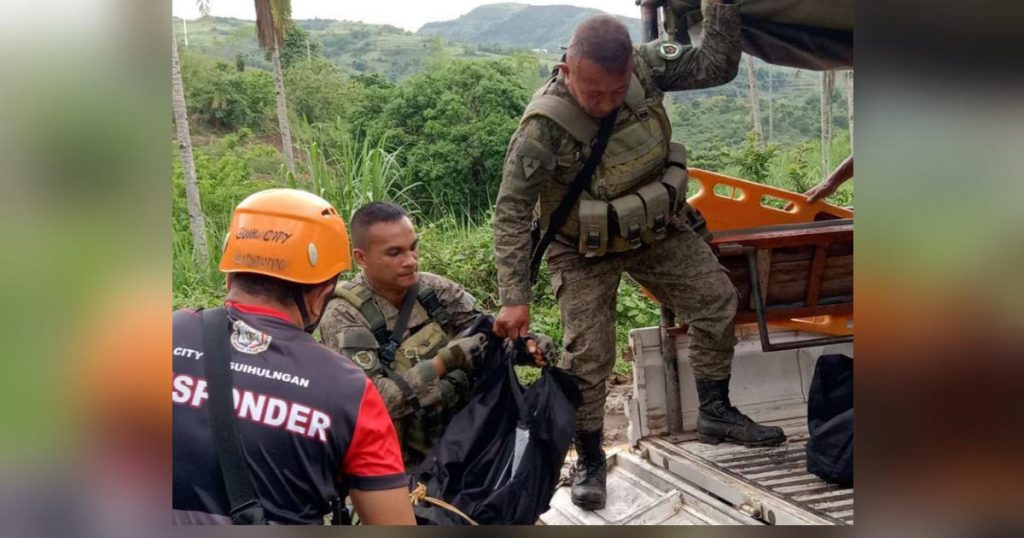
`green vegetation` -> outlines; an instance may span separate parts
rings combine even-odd
[[[346,216],[368,200],[396,200],[412,211],[421,232],[421,269],[442,274],[465,285],[487,311],[498,309],[490,213],[500,180],[506,146],[529,97],[551,67],[551,56],[510,51],[485,44],[455,45],[393,28],[336,21],[298,21],[281,50],[296,155],[296,174],[287,173],[279,150],[273,84],[267,63],[256,47],[252,22],[209,18],[188,23],[190,48],[179,42],[198,178],[212,260],[210,267],[197,267],[191,260],[191,242],[178,151],[173,147],[173,307],[214,305],[223,297],[224,279],[215,268],[232,208],[252,191],[275,186],[294,186],[322,194]],[[691,165],[803,192],[823,176],[820,152],[817,74],[759,65],[767,144],[761,148],[751,136],[750,106],[744,77],[718,88],[673,94],[666,100],[677,137],[688,145]],[[658,308],[624,277],[617,308],[617,342],[625,350],[629,329],[658,324]],[[562,326],[545,267],[535,291],[533,329],[561,338]],[[845,93],[838,89],[833,97],[834,114],[831,167],[850,154]],[[852,185],[846,184],[830,200],[847,206],[853,203]],[[619,361],[616,372],[629,373],[630,363]],[[768,129],[769,100],[772,108],[772,130]],[[772,92],[765,91],[768,74],[772,77]]]
[[[286,31],[281,53],[283,67],[287,69],[301,64],[319,56],[347,74],[379,74],[392,82],[401,80],[421,71],[427,60],[441,52],[453,58],[488,57],[507,54],[512,49],[489,45],[480,45],[472,43],[443,43],[439,37],[413,33],[388,25],[370,25],[357,22],[315,19],[311,20],[296,20]],[[200,19],[187,21],[188,47],[181,43],[180,51],[208,56],[250,68],[270,70],[270,57],[257,47],[254,21],[220,17],[205,17]],[[174,18],[175,32],[181,39],[184,32],[182,19]]]

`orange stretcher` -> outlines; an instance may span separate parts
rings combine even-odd
[[[853,332],[852,280],[853,230],[853,211],[821,201],[809,205],[802,194],[698,169],[689,169],[689,177],[700,189],[687,200],[702,213],[714,238],[711,243],[739,293],[740,301],[736,319],[737,324],[756,323],[762,336],[762,346],[766,351],[851,340]],[[772,345],[767,339],[768,327],[805,331],[832,336],[783,346]]]

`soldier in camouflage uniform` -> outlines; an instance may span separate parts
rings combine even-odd
[[[417,238],[411,222],[404,210],[394,204],[373,203],[360,208],[352,217],[351,230],[355,260],[363,270],[349,282],[340,282],[326,307],[320,327],[321,340],[331,348],[351,358],[373,380],[395,424],[407,469],[419,464],[441,434],[450,417],[465,405],[473,383],[470,372],[473,360],[483,352],[487,342],[483,336],[459,337],[483,313],[477,308],[475,299],[459,285],[441,276],[418,271]],[[417,296],[404,334],[395,339],[400,342],[391,365],[382,360],[382,350],[395,326],[405,296],[415,285]],[[537,365],[556,360],[557,347],[547,336],[529,334],[526,343]]]
[[[738,8],[727,1],[711,0],[704,3],[704,36],[699,46],[682,47],[674,43],[654,42],[632,47],[626,28],[611,16],[597,16],[581,24],[553,78],[534,95],[509,146],[493,222],[501,308],[495,323],[495,334],[518,337],[529,325],[531,232],[531,212],[543,230],[589,155],[600,119],[619,111],[607,147],[588,188],[582,194],[546,254],[565,332],[563,364],[581,377],[583,401],[577,413],[577,462],[571,498],[585,510],[604,507],[606,462],[601,446],[607,382],[615,361],[615,296],[623,271],[647,288],[689,327],[689,358],[695,373],[700,403],[698,430],[701,439],[714,444],[725,440],[752,446],[777,444],[786,440],[781,428],[758,425],[731,405],[727,394],[735,339],[733,321],[737,304],[737,294],[711,249],[687,220],[685,148],[671,141],[671,127],[662,102],[664,92],[722,85],[735,77],[740,57]]]

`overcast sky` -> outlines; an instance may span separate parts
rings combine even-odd
[[[482,0],[292,0],[292,16],[296,19],[308,19],[317,18],[359,21],[372,24],[389,24],[413,31],[428,22],[455,19],[478,6],[500,2]],[[635,4],[635,0],[530,0],[521,2],[536,5],[572,5],[596,8],[611,13],[639,18],[639,9]],[[255,16],[254,0],[211,0],[212,15],[253,20]],[[195,0],[172,0],[172,15],[192,20],[199,16]]]

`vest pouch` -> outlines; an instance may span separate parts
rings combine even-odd
[[[401,344],[396,352],[396,372],[401,374],[421,361],[432,359],[437,353],[448,341],[447,335],[437,322],[431,321],[406,339]]]
[[[612,249],[617,251],[637,248],[643,244],[643,232],[646,226],[646,220],[644,206],[642,199],[634,193],[614,199],[610,202],[612,213],[617,224],[617,231]]]
[[[607,251],[609,236],[608,228],[609,220],[609,203],[598,200],[579,200],[579,215],[580,229],[578,249],[580,253],[587,257],[604,255]]]
[[[669,150],[667,160],[668,164],[673,164],[686,169],[686,149],[682,144],[675,142],[669,143]]]
[[[660,182],[656,182],[646,185],[635,193],[643,200],[646,217],[645,228],[643,232],[644,243],[652,243],[663,238],[665,234],[670,215],[671,198],[665,185]]]
[[[687,170],[671,164],[667,169],[661,181],[668,189],[671,197],[671,214],[675,215],[683,205],[686,199],[686,195],[688,182],[688,175]]]

